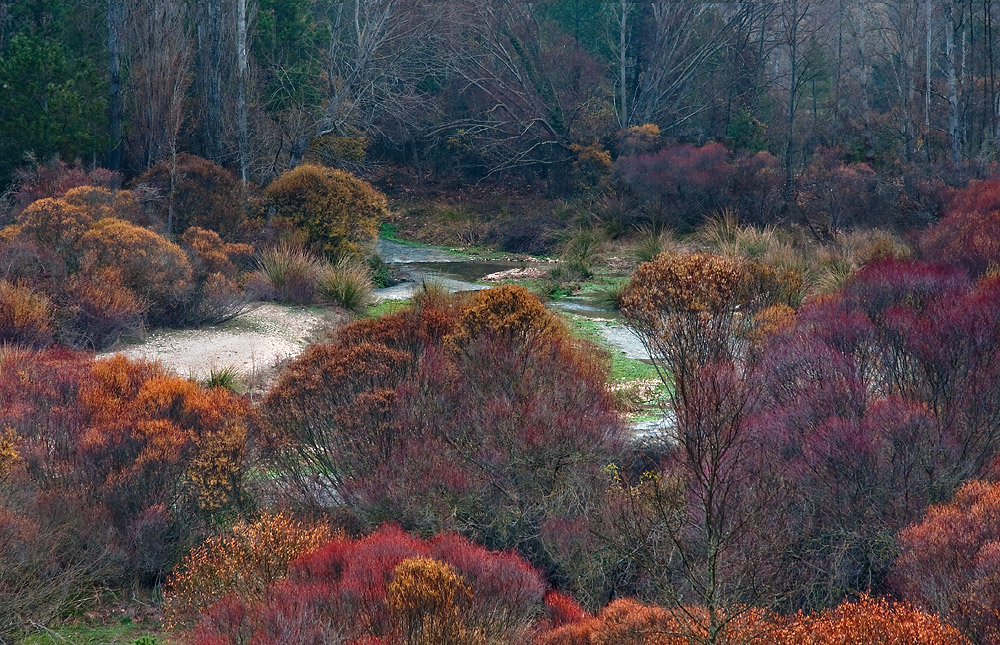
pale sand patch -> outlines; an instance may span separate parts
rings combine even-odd
[[[318,309],[284,306],[271,303],[264,303],[246,313],[220,326],[185,330],[156,330],[151,332],[140,342],[100,356],[120,354],[129,358],[159,361],[179,375],[204,380],[214,368],[234,368],[244,378],[262,379],[283,362],[298,355],[321,333],[346,319],[346,314],[339,312],[324,312]]]

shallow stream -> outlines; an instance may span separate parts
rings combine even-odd
[[[377,248],[383,260],[399,268],[406,281],[394,286],[376,290],[376,297],[382,300],[405,300],[411,298],[424,281],[439,283],[452,292],[479,290],[489,287],[477,281],[489,274],[514,268],[523,268],[536,265],[536,263],[485,261],[475,260],[432,247],[415,246],[379,239]],[[647,357],[646,351],[636,336],[620,324],[618,314],[600,303],[598,299],[585,296],[572,296],[548,302],[549,306],[558,311],[577,315],[600,321],[599,329],[607,344],[621,351],[628,357],[641,360]]]

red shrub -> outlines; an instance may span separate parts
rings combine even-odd
[[[1000,525],[1000,484],[974,480],[960,489],[952,502],[929,508],[922,522],[903,531],[899,538],[902,550],[893,571],[894,585],[902,597],[946,618],[978,643],[991,644],[1000,643]]]
[[[655,153],[621,158],[617,162],[616,173],[618,180],[643,200],[658,203],[662,209],[678,220],[664,223],[680,228],[691,227],[707,214],[726,205],[725,194],[732,170],[728,152],[720,143],[710,143],[701,147],[686,144],[663,149]]]
[[[948,207],[945,217],[924,233],[921,238],[921,249],[925,256],[932,261],[954,263],[963,267],[974,275],[979,275],[1000,262],[1000,179],[973,182],[966,188],[958,192]]]
[[[406,642],[402,623],[420,622],[419,615],[402,622],[396,613],[403,604],[419,614],[431,609],[396,597],[389,603],[389,593],[430,593],[412,587],[419,582],[416,578],[404,586],[394,586],[401,574],[400,564],[419,558],[448,565],[471,593],[467,598],[460,594],[453,598],[462,605],[458,615],[463,631],[478,634],[489,642],[523,642],[541,609],[544,585],[537,572],[513,554],[492,553],[454,536],[441,536],[430,543],[411,536],[392,526],[386,526],[370,536],[354,540],[337,538],[293,564],[288,580],[273,585],[258,604],[229,598],[208,611],[200,625],[194,643],[236,643],[248,638],[265,643],[309,643],[337,637],[356,642],[371,642],[364,639],[383,639],[388,643]]]
[[[791,552],[797,554],[786,564],[799,572],[785,577],[796,586],[796,602],[811,605],[830,603],[846,590],[880,589],[891,562],[893,534],[918,518],[927,504],[947,499],[966,479],[982,476],[1000,454],[1000,347],[1000,280],[988,280],[972,287],[956,270],[915,263],[888,261],[870,266],[850,281],[841,295],[804,307],[795,326],[773,335],[759,377],[768,396],[753,426],[760,441],[760,462],[750,470],[769,471],[789,489],[779,497],[774,521],[795,540]]]
[[[136,333],[141,329],[147,306],[129,289],[124,285],[119,270],[110,267],[96,271],[93,275],[76,274],[67,284],[60,331],[60,341],[71,347],[87,348],[99,351],[112,346],[122,338]]]
[[[71,189],[82,186],[94,186],[116,191],[121,186],[122,176],[118,173],[102,168],[98,168],[88,171],[78,166],[73,166],[56,159],[53,163],[45,165],[39,164],[33,168],[17,171],[15,179],[16,189],[12,195],[13,216],[18,216],[21,211],[33,202],[46,198],[59,198]]]
[[[820,150],[797,182],[797,201],[806,218],[818,226],[830,231],[866,226],[886,226],[885,213],[896,206],[879,186],[878,177],[869,165],[862,163],[845,163],[839,160],[839,153],[835,150]]]

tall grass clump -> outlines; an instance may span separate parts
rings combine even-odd
[[[263,251],[257,262],[257,274],[274,289],[274,298],[280,302],[294,304],[310,304],[315,301],[321,276],[323,272],[323,262],[302,248],[283,243],[277,246]]]
[[[317,291],[320,298],[330,303],[337,304],[353,312],[360,312],[366,309],[372,300],[373,293],[371,273],[367,266],[352,257],[344,257],[335,264],[327,266],[321,271],[317,284]]]
[[[643,262],[650,261],[661,253],[676,250],[679,246],[671,230],[654,224],[644,224],[636,228],[638,241],[635,253],[637,258]]]

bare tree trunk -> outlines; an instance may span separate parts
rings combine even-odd
[[[933,11],[932,0],[925,0],[925,85],[924,89],[925,109],[924,127],[925,145],[927,149],[928,161],[930,161],[930,148],[926,141],[931,129],[930,112],[931,114],[932,80],[932,63]]]
[[[109,123],[110,147],[107,157],[107,166],[113,170],[119,170],[121,166],[122,118],[123,113],[121,83],[121,47],[120,30],[124,21],[124,12],[125,8],[123,0],[107,0],[106,11],[108,37],[109,105]],[[0,29],[2,29],[3,17],[0,13]]]
[[[619,37],[619,80],[621,100],[619,115],[619,124],[622,129],[628,129],[630,117],[628,106],[627,64],[628,30],[628,15],[631,8],[630,3],[625,0],[621,0],[620,4]]]
[[[249,136],[247,108],[247,95],[249,79],[248,47],[247,38],[247,0],[237,0],[237,52],[239,76],[238,81],[238,134],[240,178],[245,186],[248,182],[249,176]]]
[[[6,37],[6,29],[8,17],[8,13],[7,2],[4,0],[0,0],[0,54],[4,50],[7,38]]]
[[[951,150],[951,161],[957,163],[962,160],[961,143],[959,134],[959,113],[956,70],[954,57],[955,53],[953,7],[953,0],[946,0],[944,7],[944,17],[946,34],[945,53],[945,66],[948,88],[949,117],[948,128],[948,133]]]
[[[204,153],[205,157],[217,162],[221,161],[222,153],[222,91],[221,87],[222,29],[220,0],[203,0],[204,16],[198,25],[198,51],[201,74],[201,88],[203,104],[203,120],[202,128]]]
[[[868,47],[868,15],[863,4],[859,9],[858,49],[861,67],[862,113],[864,125],[865,157],[868,163],[874,163],[875,152],[874,139],[871,124],[870,90],[871,68]]]

